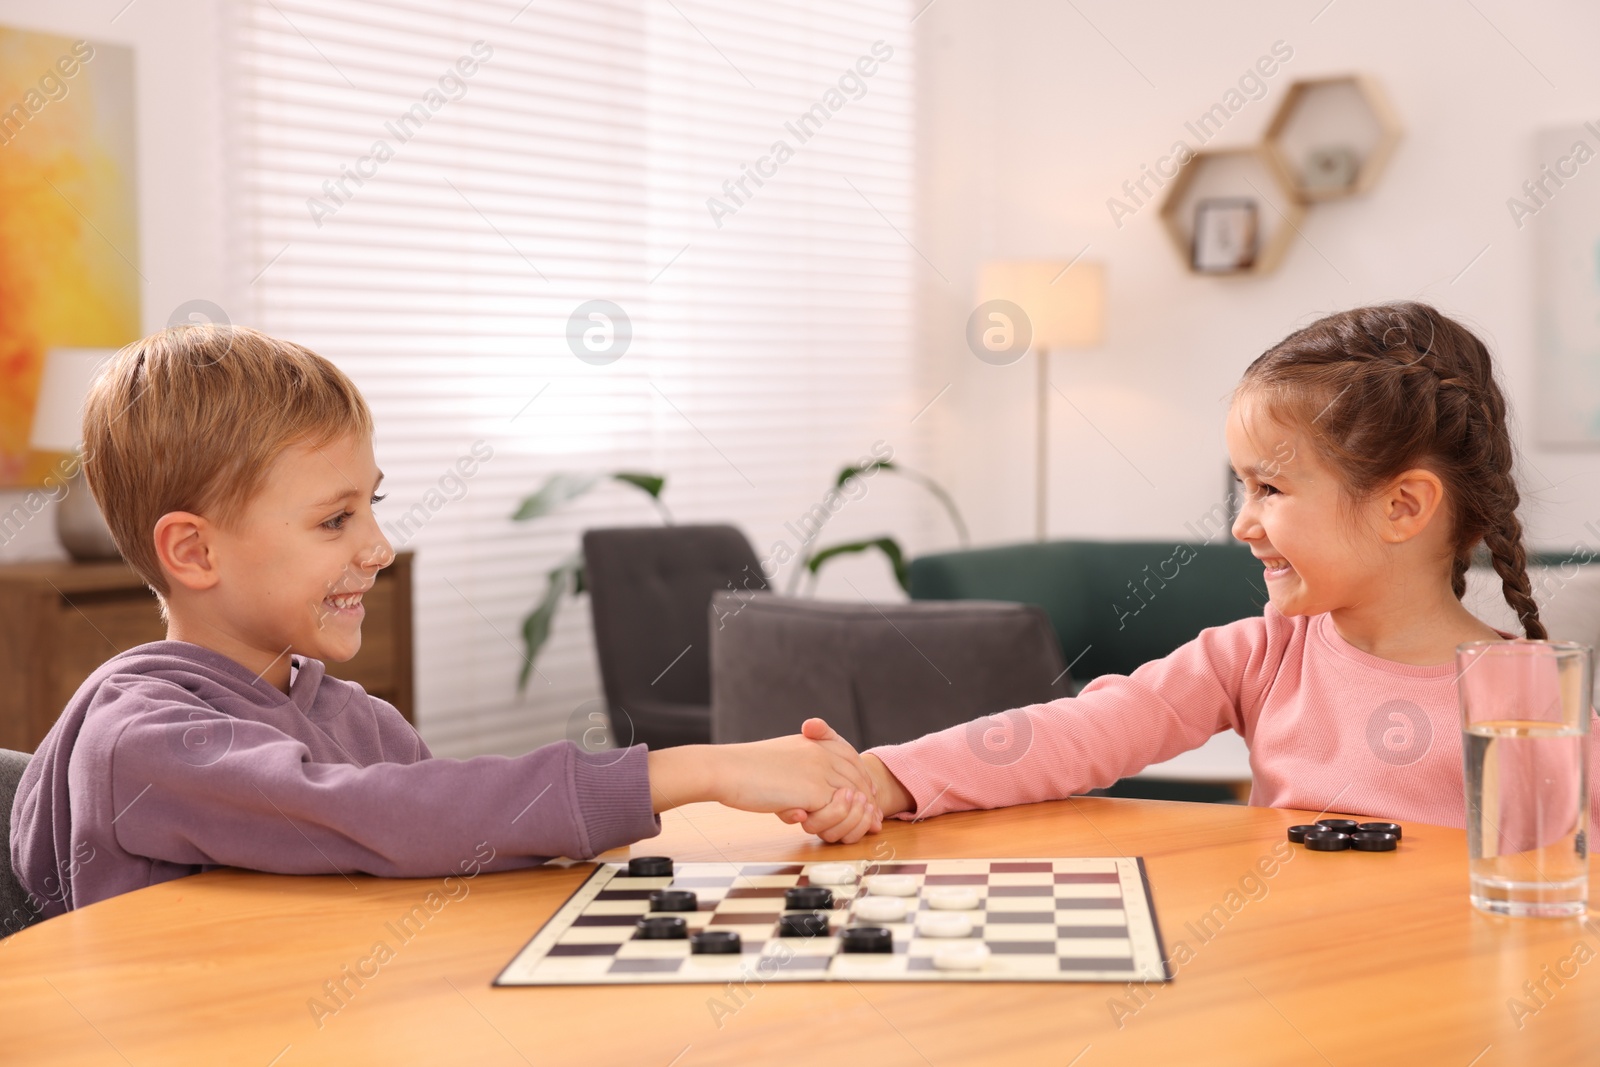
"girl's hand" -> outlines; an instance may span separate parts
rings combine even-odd
[[[788,823],[799,823],[806,832],[815,834],[825,841],[848,844],[856,842],[867,834],[879,832],[882,826],[882,811],[864,795],[854,790],[841,787],[826,807],[813,812],[798,809],[779,813],[779,818]]]

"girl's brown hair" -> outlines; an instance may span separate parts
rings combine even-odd
[[[1323,318],[1285,338],[1250,364],[1234,393],[1261,399],[1272,418],[1304,429],[1314,448],[1342,477],[1351,498],[1362,501],[1407,469],[1424,468],[1436,473],[1445,486],[1447,509],[1454,523],[1452,589],[1459,600],[1475,547],[1483,541],[1502,582],[1503,592],[1529,638],[1546,638],[1528,578],[1522,527],[1516,514],[1521,499],[1512,470],[1514,452],[1507,424],[1507,407],[1486,346],[1472,332],[1427,304],[1406,302],[1348,310]]]

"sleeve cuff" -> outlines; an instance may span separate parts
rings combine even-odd
[[[596,854],[655,836],[660,833],[660,818],[653,813],[648,776],[647,747],[641,744],[626,749],[587,753],[573,745],[572,766],[574,793],[582,829],[588,845],[588,855],[576,858],[587,859]]]
[[[918,763],[907,749],[909,745],[890,745],[866,750],[882,761],[885,766],[912,798],[915,806],[911,810],[897,814],[893,818],[909,821],[927,817],[939,811],[929,809],[929,804],[936,800],[940,790],[934,787],[930,779],[918,770]]]

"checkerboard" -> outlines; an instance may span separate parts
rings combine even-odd
[[[722,983],[733,981],[1167,981],[1170,977],[1142,858],[939,859],[882,863],[854,861],[855,883],[828,885],[835,897],[827,935],[779,938],[777,930],[787,888],[810,885],[807,863],[677,863],[671,877],[629,877],[626,864],[602,863],[497,977],[496,986],[601,984]],[[989,957],[979,970],[953,971],[935,968],[932,956],[951,940],[921,936],[913,919],[930,904],[925,890],[938,886],[971,886],[979,895],[971,936],[988,947]],[[635,938],[637,922],[650,914],[650,892],[668,888],[695,892],[699,909],[681,914],[690,931],[725,930],[740,933],[743,948],[737,955],[694,954],[689,941]],[[855,923],[853,909],[877,875],[911,875],[918,887],[905,922]],[[893,934],[893,953],[843,953],[838,932],[850,925],[883,925]]]

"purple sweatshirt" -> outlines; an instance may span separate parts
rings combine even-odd
[[[184,642],[164,641],[139,646],[106,662],[79,689],[25,769],[13,807],[10,849],[15,873],[44,918],[138,888],[226,865],[287,874],[363,873],[397,877],[442,876],[530,867],[555,856],[585,858],[659,833],[660,821],[652,812],[645,746],[590,754],[565,741],[516,757],[436,758],[395,708],[353,683],[326,676],[322,662],[301,658],[287,696],[220,653]]]

